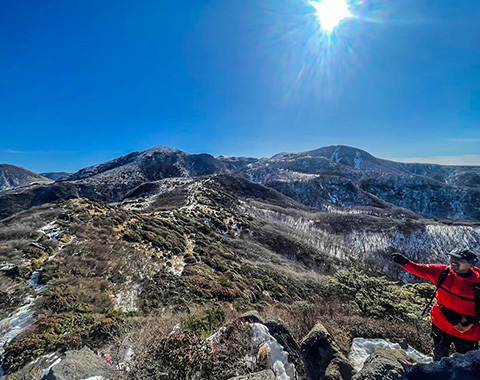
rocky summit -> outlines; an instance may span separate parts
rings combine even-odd
[[[436,288],[427,282],[415,281],[389,259],[392,252],[401,252],[418,262],[445,262],[448,252],[461,245],[480,248],[480,168],[398,163],[379,159],[358,149],[338,145],[301,153],[282,153],[263,159],[192,155],[165,146],[134,153],[84,169],[50,183],[37,183],[0,192],[0,377],[11,379],[202,379],[348,380],[353,379],[426,379],[429,373],[442,373],[445,379],[455,379],[461,368],[469,375],[477,373],[477,357],[466,354],[435,365],[415,361],[404,353],[376,350],[362,359],[363,367],[349,358],[354,338],[377,339],[420,353],[416,358],[431,355],[430,321],[420,314]]]

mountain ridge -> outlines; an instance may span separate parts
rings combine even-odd
[[[241,177],[277,191],[306,206],[325,211],[333,206],[347,208],[370,207],[381,209],[403,208],[428,218],[474,221],[480,220],[480,211],[476,205],[480,203],[480,166],[464,167],[423,164],[400,163],[378,158],[363,150],[343,145],[334,145],[297,153],[280,153],[268,158],[235,157],[213,156],[209,154],[189,154],[180,150],[162,146],[131,153],[106,162],[88,167],[61,179],[51,185],[41,185],[6,192],[0,199],[0,217],[9,216],[5,202],[17,211],[45,201],[82,197],[110,202],[120,202],[137,187],[168,178],[192,178],[225,174]],[[15,198],[30,200],[20,207],[15,207]],[[51,194],[39,201],[38,194]]]

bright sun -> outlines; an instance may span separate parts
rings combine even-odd
[[[311,1],[311,5],[316,9],[316,14],[318,18],[321,25],[322,29],[328,32],[332,32],[335,28],[342,20],[353,17],[346,0],[322,0],[321,2]]]

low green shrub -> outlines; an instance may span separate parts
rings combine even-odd
[[[199,314],[192,315],[186,318],[183,324],[184,329],[193,331],[195,333],[200,336],[205,337],[210,335],[224,323],[225,319],[225,313],[221,307],[217,306],[213,306],[213,307],[206,309],[203,313]]]
[[[17,337],[7,346],[4,354],[2,363],[3,367],[6,371],[16,371],[27,363],[48,352],[59,350],[77,349],[85,345],[93,347],[97,347],[103,344],[122,330],[125,321],[123,313],[118,311],[113,311],[106,314],[98,314],[73,312],[61,314],[56,314],[43,318]]]

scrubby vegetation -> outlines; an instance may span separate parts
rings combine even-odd
[[[328,256],[322,249],[322,245],[275,223],[258,219],[238,210],[236,199],[214,188],[197,196],[196,207],[167,210],[134,211],[91,200],[62,201],[52,206],[43,206],[3,221],[0,225],[0,249],[15,260],[16,268],[13,274],[3,273],[0,277],[9,291],[0,288],[0,305],[10,312],[27,287],[26,281],[35,270],[40,272],[39,282],[47,289],[36,295],[35,314],[36,323],[8,344],[2,363],[5,370],[15,371],[30,361],[48,352],[89,346],[98,349],[129,334],[134,342],[135,359],[129,377],[141,379],[183,379],[185,374],[194,371],[212,379],[223,379],[253,370],[247,362],[235,360],[255,352],[248,327],[234,322],[239,313],[254,309],[267,319],[280,318],[298,340],[302,339],[317,321],[321,321],[346,353],[354,337],[388,337],[429,351],[429,342],[424,321],[417,315],[433,288],[424,284],[402,286],[376,274],[337,269],[350,265],[350,258]],[[220,338],[226,343],[215,346],[205,345],[205,339],[223,326],[227,327]],[[40,230],[47,224],[55,225],[56,233],[54,240]],[[177,323],[182,329],[171,334]],[[20,289],[13,294],[12,282]]]
[[[8,371],[16,371],[24,365],[45,353],[59,350],[64,351],[68,349],[75,349],[86,345],[96,348],[104,344],[111,338],[120,332],[124,318],[123,314],[117,311],[113,311],[106,314],[94,314],[90,308],[85,308],[81,311],[58,314],[53,314],[47,317],[43,318],[15,339],[7,348],[3,356],[2,367]]]

